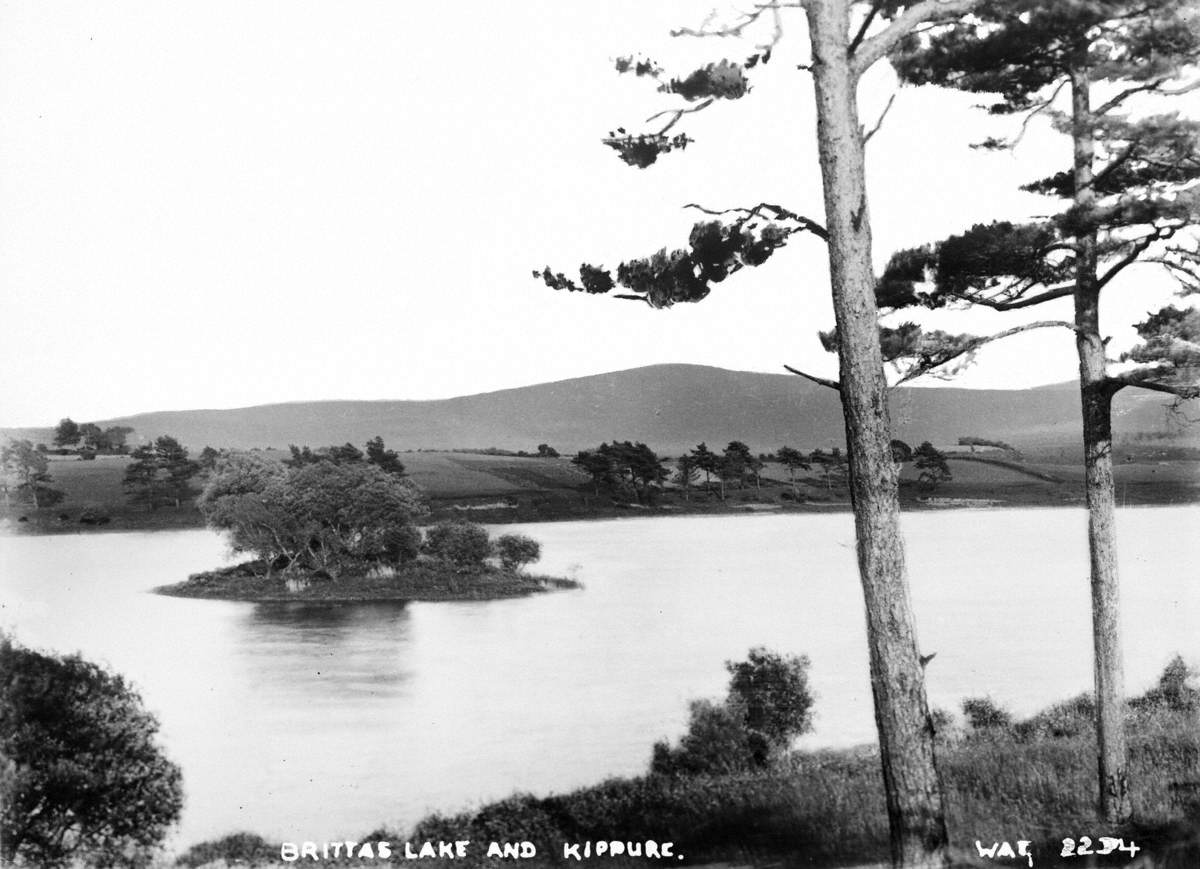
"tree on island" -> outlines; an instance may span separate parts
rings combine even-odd
[[[888,268],[892,280],[889,304],[936,307],[960,302],[1008,312],[1070,297],[1074,306],[1073,333],[1079,361],[1093,615],[1101,816],[1110,824],[1129,818],[1128,762],[1123,722],[1124,692],[1114,520],[1115,492],[1112,470],[1112,399],[1122,387],[1141,387],[1184,398],[1200,397],[1200,311],[1167,306],[1136,326],[1143,343],[1121,358],[1140,366],[1121,373],[1110,372],[1106,338],[1100,328],[1101,295],[1130,267],[1151,262],[1164,268],[1189,292],[1200,291],[1200,248],[1194,239],[1200,216],[1200,122],[1172,113],[1147,114],[1137,106],[1198,89],[1195,66],[1200,60],[1200,20],[1192,0],[1093,0],[1063,4],[1013,0],[980,4],[974,17],[908,40],[896,65],[903,79],[920,84],[930,83],[1000,96],[986,108],[993,114],[1025,116],[1015,140],[987,140],[984,147],[1014,148],[1034,116],[1043,115],[1071,140],[1072,156],[1069,168],[1025,185],[1026,190],[1059,198],[1065,204],[1058,214],[1021,224],[1003,222],[981,225],[933,245],[898,254]]]
[[[20,647],[8,637],[0,635],[0,790],[0,863],[7,865],[126,867],[146,866],[181,812],[183,803],[180,769],[164,756],[157,742],[158,721],[145,710],[138,694],[120,677],[77,656],[56,657]]]
[[[492,552],[492,546],[487,529],[478,524],[460,521],[442,521],[426,530],[423,550],[434,557],[447,562],[461,571],[481,568],[486,560]]]
[[[14,493],[17,501],[32,505],[35,509],[55,505],[65,497],[63,492],[50,486],[53,479],[48,470],[49,461],[28,439],[12,440],[0,449],[0,469],[4,476],[3,482],[5,505],[10,506]]]
[[[910,605],[903,544],[899,529],[898,473],[890,448],[891,438],[875,290],[864,154],[871,132],[859,122],[856,90],[861,76],[920,26],[962,15],[979,0],[920,0],[906,5],[882,0],[799,0],[795,3],[765,2],[726,25],[711,14],[700,27],[676,32],[701,37],[741,37],[760,20],[773,22],[769,37],[742,63],[723,60],[674,78],[650,61],[619,58],[616,70],[659,81],[661,91],[681,96],[688,104],[662,113],[669,120],[651,133],[611,135],[603,141],[630,165],[645,167],[692,141],[686,134],[669,132],[687,115],[749,93],[746,70],[768,62],[783,33],[782,16],[789,7],[805,12],[812,63],[801,67],[815,80],[818,152],[824,186],[825,224],[768,202],[723,211],[701,210],[733,220],[695,224],[688,248],[622,263],[615,273],[583,263],[578,283],[548,268],[534,274],[555,289],[610,293],[619,283],[631,297],[659,308],[703,299],[715,284],[744,267],[761,265],[795,233],[808,233],[827,242],[839,364],[837,382],[810,377],[839,391],[844,412],[859,569],[865,598],[870,665],[894,864],[898,866],[944,866],[949,858],[942,787],[934,759],[933,733]]]
[[[525,535],[517,534],[503,534],[495,540],[493,549],[503,569],[515,572],[520,571],[524,565],[533,563],[539,560],[541,556],[541,546],[539,542]]]
[[[197,503],[210,526],[228,533],[233,551],[254,554],[269,576],[276,569],[321,573],[333,578],[349,571],[365,570],[376,564],[400,565],[417,557],[421,538],[412,520],[428,511],[421,490],[411,481],[364,462],[341,464],[330,460],[292,466],[252,454],[236,453],[223,457],[212,472]]]
[[[189,458],[189,452],[173,436],[159,436],[153,443],[136,448],[131,455],[133,460],[126,468],[123,480],[123,486],[132,504],[143,505],[150,511],[167,504],[173,504],[176,508],[196,494],[189,482],[200,470],[200,466]]]

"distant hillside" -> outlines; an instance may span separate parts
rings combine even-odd
[[[735,438],[759,452],[787,444],[810,449],[843,443],[841,409],[834,392],[791,375],[738,372],[697,365],[659,365],[458,398],[430,401],[339,401],[287,403],[239,409],[154,412],[98,422],[103,426],[126,425],[135,428],[134,440],[170,433],[190,447],[284,447],[290,443],[316,445],[350,442],[360,444],[378,434],[395,449],[494,447],[531,450],[542,442],[568,453],[614,438],[645,441],[660,452],[676,453],[701,441],[720,446]],[[896,436],[910,442],[953,443],[959,436],[974,435],[1004,440],[1018,447],[1070,443],[1079,438],[1078,393],[1073,383],[1025,390],[973,390],[949,388],[901,388],[893,394],[891,406]],[[1119,394],[1115,414],[1117,435],[1166,431],[1165,396],[1129,389]],[[8,433],[49,441],[49,429]],[[1187,433],[1185,444],[1200,444],[1200,431]]]

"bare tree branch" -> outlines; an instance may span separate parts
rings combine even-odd
[[[880,10],[878,2],[871,5],[872,6],[849,45],[848,50],[850,54],[854,53],[865,37],[868,30]]]
[[[864,39],[852,53],[852,69],[856,77],[860,76],[876,62],[893,49],[901,39],[919,25],[928,22],[946,19],[968,11],[982,0],[921,0],[903,9],[902,13],[894,18],[887,28],[874,36]]]
[[[1161,377],[1161,373],[1154,369],[1143,369],[1116,375],[1112,375],[1106,380],[1113,385],[1115,391],[1126,386],[1130,386],[1173,395],[1185,400],[1200,398],[1200,384],[1195,382],[1187,383],[1173,383],[1160,379],[1155,379],[1156,375]]]
[[[1200,89],[1200,79],[1195,80],[1177,88],[1162,88],[1159,92],[1165,95],[1175,96],[1185,94]]]
[[[1054,89],[1047,99],[1026,113],[1023,119],[1017,135],[1007,146],[1011,149],[1015,149],[1023,139],[1026,133],[1030,123],[1035,116],[1050,107],[1064,87],[1069,83],[1069,79],[1063,79]]]
[[[713,104],[715,98],[711,97],[692,107],[670,110],[661,111],[647,118],[645,123],[649,123],[665,115],[669,115],[673,116],[671,121],[658,131],[656,135],[663,135],[681,119],[683,115],[704,110]]]
[[[779,11],[784,8],[803,8],[804,2],[785,3],[779,2],[755,4],[753,11],[744,13],[732,24],[717,27],[711,26],[715,16],[710,13],[699,28],[680,28],[670,31],[670,36],[710,37],[726,38],[731,37],[741,37],[746,29],[758,21],[765,12],[771,11],[774,23],[770,41],[756,46],[757,50],[770,50],[782,39],[782,28]]]
[[[961,344],[948,348],[943,352],[936,352],[921,360],[905,371],[892,387],[897,386],[922,376],[956,359],[973,352],[986,344],[1020,333],[1036,329],[1054,327],[1066,328],[1074,331],[1076,327],[1071,323],[1064,321],[1037,321],[1032,323],[1016,326],[988,336],[982,336],[970,339]]]
[[[893,92],[872,129],[865,134],[863,139],[864,146],[880,128],[896,98],[896,93]]]
[[[832,389],[840,393],[841,387],[839,383],[829,379],[810,374],[792,367],[785,364],[783,367],[789,372],[799,376],[819,385]]]

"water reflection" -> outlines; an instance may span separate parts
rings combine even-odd
[[[413,629],[411,613],[405,602],[385,602],[324,604],[308,602],[270,602],[250,606],[235,633],[234,653],[247,675],[274,703],[289,700],[309,708],[336,704],[386,702],[407,696],[413,675]]]

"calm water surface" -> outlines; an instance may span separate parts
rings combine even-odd
[[[861,598],[854,565],[852,517],[840,514],[648,519],[546,524],[519,528],[543,541],[543,571],[578,576],[587,589],[511,601],[322,607],[181,600],[147,594],[148,589],[225,561],[222,539],[206,531],[0,538],[0,625],[31,647],[80,652],[130,677],[160,721],[167,752],[183,767],[187,800],[176,846],[244,828],[282,839],[322,840],[364,834],[380,824],[406,825],[430,810],[457,810],[519,790],[545,793],[645,770],[653,741],[683,732],[688,699],[724,694],[724,662],[759,644],[811,657],[818,718],[807,745],[846,745],[874,739]],[[1084,512],[1063,508],[914,513],[904,517],[921,650],[938,654],[927,670],[931,703],[952,709],[963,696],[988,694],[1020,715],[1089,688],[1090,627]],[[1200,664],[1199,507],[1119,510],[1128,686],[1144,691],[1176,651]]]

